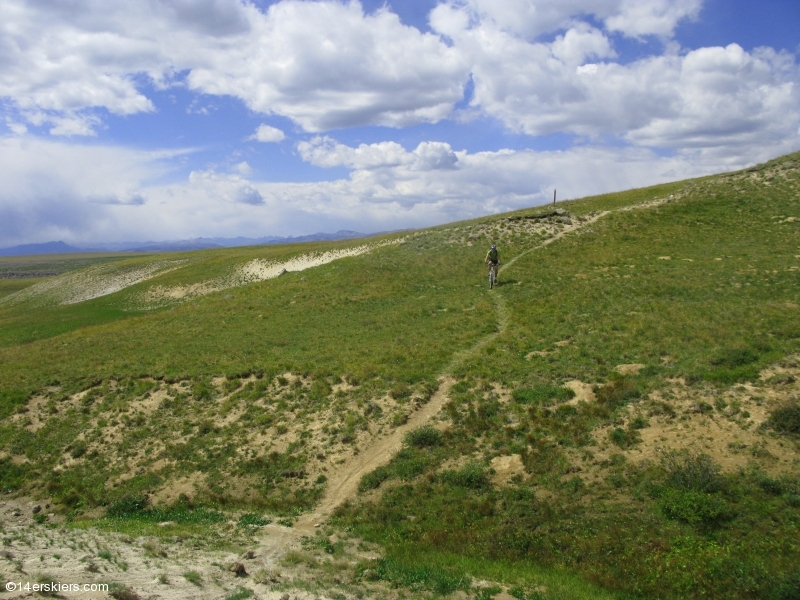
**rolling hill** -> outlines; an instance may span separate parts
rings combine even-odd
[[[64,579],[76,567],[44,557],[42,542],[25,542],[23,531],[46,531],[56,547],[107,544],[91,558],[127,593],[157,593],[166,597],[282,597],[390,597],[444,595],[483,598],[793,598],[800,586],[800,382],[800,155],[791,155],[742,171],[361,240],[230,248],[109,259],[30,281],[0,296],[0,482],[7,501],[3,529],[10,558],[4,575],[33,562]],[[501,250],[500,285],[489,291],[482,260],[491,241]],[[221,567],[215,553],[257,548],[248,559],[225,559],[251,573],[249,580]],[[196,571],[179,566],[184,540],[193,540]],[[50,511],[25,512],[28,501],[52,506]]]

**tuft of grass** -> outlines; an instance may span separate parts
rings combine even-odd
[[[532,387],[515,389],[511,397],[517,402],[524,404],[540,404],[544,406],[549,406],[553,404],[567,401],[575,397],[575,392],[568,388],[543,384]]]
[[[388,582],[396,586],[401,586],[416,590],[428,590],[440,595],[445,595],[453,593],[459,590],[466,590],[470,588],[472,582],[467,574],[455,569],[437,565],[418,565],[394,558],[384,558],[376,561],[370,568],[374,570],[377,579]]]
[[[242,587],[238,587],[230,593],[226,597],[225,595],[225,600],[244,600],[250,598],[254,596],[254,592],[247,588]]]
[[[487,488],[490,484],[488,474],[486,468],[481,464],[476,462],[472,462],[457,470],[450,470],[442,472],[440,475],[442,481],[452,485],[473,490],[478,490]]]
[[[269,525],[272,521],[260,515],[252,513],[248,513],[241,516],[238,521],[239,526],[245,527],[250,526],[260,527],[264,526]]]
[[[188,571],[183,573],[183,577],[188,581],[194,585],[200,587],[202,586],[202,577],[198,572],[194,571]]]
[[[141,597],[133,590],[129,587],[121,584],[113,583],[109,585],[109,595],[116,600],[141,600]]]

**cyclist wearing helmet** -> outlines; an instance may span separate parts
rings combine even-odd
[[[497,249],[496,244],[492,244],[491,247],[487,253],[485,260],[485,264],[489,266],[494,265],[495,267],[495,281],[497,281],[499,269],[496,268],[499,264],[499,253]]]

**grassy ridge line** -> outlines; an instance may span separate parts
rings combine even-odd
[[[698,598],[789,598],[779,590],[796,589],[800,522],[798,464],[761,452],[754,443],[749,468],[719,476],[707,461],[677,468],[703,472],[719,485],[711,489],[675,482],[674,465],[636,459],[638,427],[648,429],[650,419],[671,419],[678,429],[688,426],[697,410],[723,411],[727,392],[746,389],[759,402],[776,390],[757,378],[761,369],[800,350],[800,307],[798,225],[800,221],[800,177],[796,155],[773,161],[768,168],[694,182],[680,200],[644,211],[615,211],[588,230],[523,255],[504,273],[497,294],[504,296],[512,325],[459,368],[447,414],[451,423],[438,447],[405,449],[371,483],[373,488],[392,478],[380,499],[341,510],[342,524],[387,547],[388,557],[414,567],[415,555],[452,569],[460,561],[539,563],[563,568],[627,597]],[[598,390],[598,402],[537,405],[499,399],[493,384],[532,391],[551,390],[571,379],[611,384]],[[519,454],[525,474],[505,486],[488,485],[492,458]],[[686,394],[706,394],[709,401],[680,413],[673,407],[675,378],[687,379]],[[643,365],[638,376],[621,376],[614,367],[632,362]],[[799,448],[796,437],[778,437],[775,445]],[[476,461],[459,469],[449,466],[468,456]],[[753,431],[747,415],[738,423],[742,430]],[[754,381],[752,390],[735,384]],[[768,429],[753,434],[773,438]]]

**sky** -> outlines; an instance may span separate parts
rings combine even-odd
[[[795,0],[453,0],[273,1],[261,0],[1,0],[0,5],[0,247],[59,240],[74,244],[241,236],[296,235],[345,230],[372,232],[425,226],[544,204],[557,188],[559,199],[570,199],[741,168],[800,149],[800,3]]]

